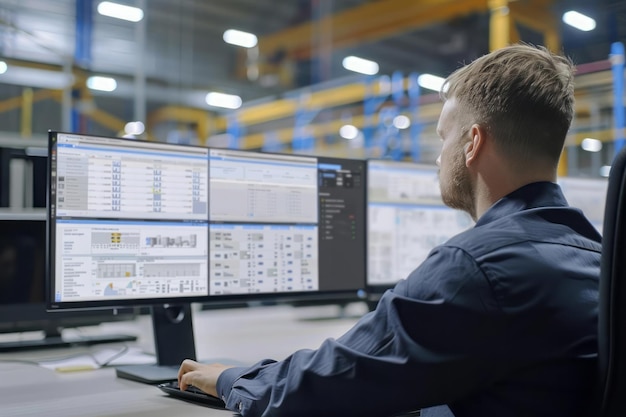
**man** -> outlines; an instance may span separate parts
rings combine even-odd
[[[441,194],[446,205],[467,211],[476,221],[475,227],[456,236],[434,250],[408,278],[383,295],[377,307],[340,338],[327,340],[316,350],[300,350],[281,362],[265,360],[249,368],[235,368],[184,361],[178,373],[182,389],[191,384],[224,399],[228,407],[246,416],[328,416],[332,415],[381,416],[446,403],[456,417],[569,416],[584,415],[593,391],[596,355],[597,293],[601,247],[599,235],[578,209],[570,208],[555,181],[558,162],[573,115],[573,68],[570,60],[528,45],[515,45],[488,54],[449,76],[442,93],[444,104],[437,129],[443,143],[439,160]]]

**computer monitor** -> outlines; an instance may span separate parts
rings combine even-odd
[[[368,245],[368,263],[367,276],[368,294],[376,301],[384,291],[409,275],[427,256],[432,249],[472,225],[471,218],[466,213],[448,208],[442,201],[439,185],[437,167],[406,161],[378,160],[369,160],[367,165],[368,199],[367,227]]]
[[[83,312],[68,312],[53,314],[46,311],[45,296],[46,216],[45,209],[31,210],[17,212],[6,209],[0,210],[0,331],[4,336],[0,341],[0,352],[18,350],[66,346],[74,344],[89,344],[109,342],[130,341],[137,339],[134,335],[103,333],[89,332],[78,332],[74,336],[63,331],[64,329],[98,325],[105,322],[120,321],[127,321],[135,318],[135,312],[132,308]]]
[[[50,132],[49,264],[48,295],[50,310],[151,305],[158,367],[118,368],[118,375],[146,382],[158,382],[176,377],[169,366],[178,366],[183,359],[196,357],[189,304],[193,302],[218,302],[309,297],[329,297],[362,291],[365,285],[365,161],[263,153],[56,132]]]

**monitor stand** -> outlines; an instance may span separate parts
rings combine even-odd
[[[132,335],[118,334],[94,335],[89,335],[74,337],[63,337],[61,334],[61,329],[55,326],[44,329],[44,337],[42,338],[0,342],[0,352],[5,352],[65,347],[87,345],[91,345],[103,343],[114,343],[135,341],[137,337]]]
[[[148,384],[157,384],[177,379],[178,370],[183,359],[196,359],[191,307],[190,304],[172,305],[154,306],[151,308],[157,365],[126,365],[116,367],[116,373],[118,377]]]

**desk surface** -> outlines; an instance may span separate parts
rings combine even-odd
[[[168,397],[155,387],[117,378],[114,369],[108,368],[80,372],[62,373],[35,365],[10,361],[38,361],[105,349],[105,345],[97,345],[90,347],[78,347],[0,354],[0,417],[44,416],[49,417],[134,416],[150,417],[167,416],[233,416],[232,412],[208,408]],[[364,306],[358,305],[351,310],[351,317],[332,318],[340,313],[336,306],[297,308],[286,306],[199,311],[195,308],[193,317],[197,356],[201,360],[228,358],[251,364],[263,358],[282,359],[297,349],[306,348],[316,348],[326,337],[338,337],[351,327],[365,310]],[[135,345],[152,353],[154,349],[149,316],[142,316],[136,321],[124,323],[112,323],[98,327],[94,332],[124,332],[136,334],[139,338]]]

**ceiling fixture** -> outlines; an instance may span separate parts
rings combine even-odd
[[[223,35],[223,39],[226,43],[247,48],[252,48],[257,45],[258,41],[257,36],[251,33],[246,32],[233,29],[227,29]]]
[[[107,1],[105,1],[98,4],[97,9],[98,13],[102,15],[114,18],[128,21],[133,22],[138,22],[142,20],[144,16],[144,13],[142,9],[135,7],[120,4]]]
[[[355,126],[348,124],[346,124],[341,127],[339,131],[340,136],[345,139],[350,140],[355,139],[358,137],[359,131]]]
[[[610,173],[611,167],[610,165],[605,165],[600,168],[600,176],[605,177],[609,177]]]
[[[139,121],[132,121],[134,122],[130,122],[126,123],[124,130],[126,135],[130,135],[134,136],[143,134],[145,130],[145,126],[143,122]]]
[[[227,94],[216,92],[209,92],[206,96],[206,103],[211,106],[224,108],[231,109],[238,109],[242,104],[242,100],[240,96]]]
[[[582,149],[589,152],[599,152],[602,148],[602,142],[599,140],[591,138],[586,138],[582,140],[581,145]]]
[[[426,73],[419,75],[418,79],[418,83],[420,87],[428,89],[439,92],[442,88],[445,81],[445,79],[441,77]]]
[[[114,91],[117,87],[117,83],[114,78],[99,76],[92,76],[87,79],[86,85],[89,89],[94,90],[101,91],[110,92]]]
[[[596,28],[596,21],[592,18],[576,11],[572,11],[565,12],[562,18],[563,22],[579,30],[584,31],[590,31]]]
[[[397,115],[393,120],[393,126],[397,128],[398,129],[406,129],[411,126],[411,122],[409,118],[405,115],[400,114],[402,115]]]
[[[0,74],[4,74],[8,69],[8,65],[4,61],[0,61]]]
[[[345,69],[355,72],[367,75],[374,75],[378,73],[379,69],[379,65],[374,61],[369,60],[354,56],[348,56],[343,59],[342,64]]]

